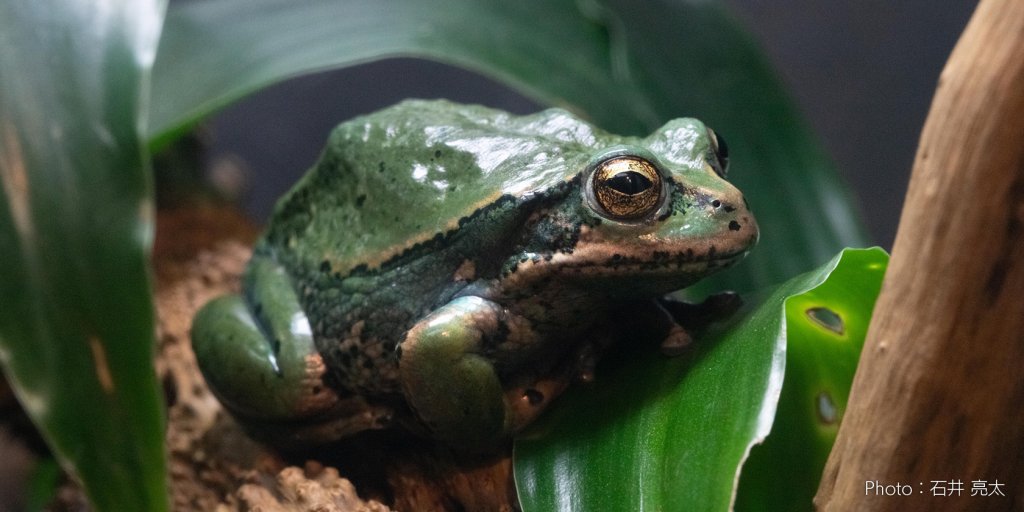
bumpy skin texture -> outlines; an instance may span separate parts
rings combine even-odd
[[[367,429],[396,425],[450,443],[478,447],[525,427],[569,382],[588,372],[609,338],[615,311],[645,303],[655,315],[666,316],[652,299],[685,286],[740,259],[757,240],[757,225],[740,193],[724,180],[715,136],[698,120],[677,118],[644,139],[610,135],[556,108],[523,118],[487,108],[436,101],[409,101],[345,123],[335,129],[319,162],[280,202],[244,276],[242,296],[220,298],[206,306],[194,321],[193,342],[204,376],[229,410],[261,436],[287,444],[325,442]],[[597,168],[620,157],[648,162],[654,175],[608,173],[627,205],[652,204],[626,216],[614,214],[597,190],[608,191]],[[666,320],[666,351],[686,343],[686,333]]]

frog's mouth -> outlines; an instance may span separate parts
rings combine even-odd
[[[564,273],[581,272],[612,275],[653,276],[688,274],[695,272],[705,273],[729,267],[744,258],[749,252],[750,246],[720,248],[716,246],[709,246],[704,252],[691,248],[675,251],[670,250],[658,251],[623,251],[619,248],[597,247],[589,245],[577,246],[572,254],[563,259],[556,257],[552,260]]]
[[[744,258],[758,240],[758,229],[752,221],[738,228],[729,227],[723,231],[702,237],[666,237],[650,232],[643,234],[631,234],[624,230],[605,232],[583,227],[572,248],[549,254],[531,254],[520,258],[511,271],[504,275],[508,286],[523,289],[548,287],[552,278],[563,284],[584,289],[600,289],[611,295],[634,296],[651,296],[668,293],[691,285],[702,278],[731,266]]]
[[[663,295],[689,286],[702,278],[731,266],[739,261],[749,252],[750,244],[744,244],[723,249],[720,244],[703,252],[692,248],[676,250],[643,251],[638,249],[624,252],[621,247],[608,244],[580,243],[570,252],[555,253],[549,256],[521,259],[515,270],[505,277],[506,286],[522,289],[550,286],[551,281],[582,289],[597,290],[611,296],[640,298]]]
[[[609,255],[601,250],[590,256],[585,248],[580,248],[561,261],[556,256],[551,262],[556,267],[554,271],[567,282],[574,282],[587,289],[599,289],[612,296],[639,298],[662,295],[688,287],[703,278],[733,265],[743,259],[749,251],[749,246],[730,250],[716,249],[701,253],[691,250],[628,255],[616,253]]]
[[[589,273],[623,274],[637,276],[662,276],[670,280],[677,275],[694,275],[698,278],[733,265],[745,256],[758,240],[759,230],[756,222],[745,206],[729,206],[743,204],[742,197],[728,201],[718,200],[706,200],[706,216],[694,216],[689,220],[667,220],[633,226],[617,224],[581,227],[578,238],[570,256],[563,262],[566,269],[576,268]]]
[[[625,233],[606,233],[591,229],[582,230],[573,250],[563,262],[567,267],[597,267],[609,269],[613,272],[634,270],[641,273],[651,272],[655,273],[672,272],[694,267],[705,268],[724,268],[743,258],[758,241],[758,230],[755,223],[747,221],[742,225],[738,223],[710,236],[692,237],[666,237],[651,233],[636,235]]]

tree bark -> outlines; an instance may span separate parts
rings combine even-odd
[[[820,510],[1024,510],[1024,0],[982,0],[945,66],[921,138],[890,263],[859,364],[845,417],[814,502]],[[888,489],[911,496],[877,496],[873,484],[910,486]],[[984,485],[987,494],[997,489],[1006,496],[983,495],[972,488]]]

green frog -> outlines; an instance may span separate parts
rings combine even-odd
[[[213,392],[239,421],[263,438],[286,444],[326,443],[369,429],[399,427],[450,445],[481,446],[507,438],[534,420],[572,381],[589,378],[600,353],[635,311],[643,310],[664,323],[662,350],[678,354],[690,339],[657,299],[741,260],[758,239],[758,227],[741,193],[724,179],[729,158],[724,141],[697,119],[674,119],[643,139],[609,134],[558,108],[522,117],[489,108],[438,101],[411,100],[341,124],[332,133],[319,161],[279,202],[242,278],[242,293],[215,299],[195,316],[191,338],[200,367]]]

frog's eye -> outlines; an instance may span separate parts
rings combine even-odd
[[[729,164],[729,156],[728,147],[724,138],[708,127],[708,134],[711,141],[711,146],[718,164],[716,171],[722,178],[726,177]]]
[[[663,181],[661,175],[652,163],[642,158],[634,156],[616,156],[603,161],[597,165],[592,175],[591,183],[593,198],[608,217],[617,220],[631,220],[646,216],[658,208],[660,201]]]

